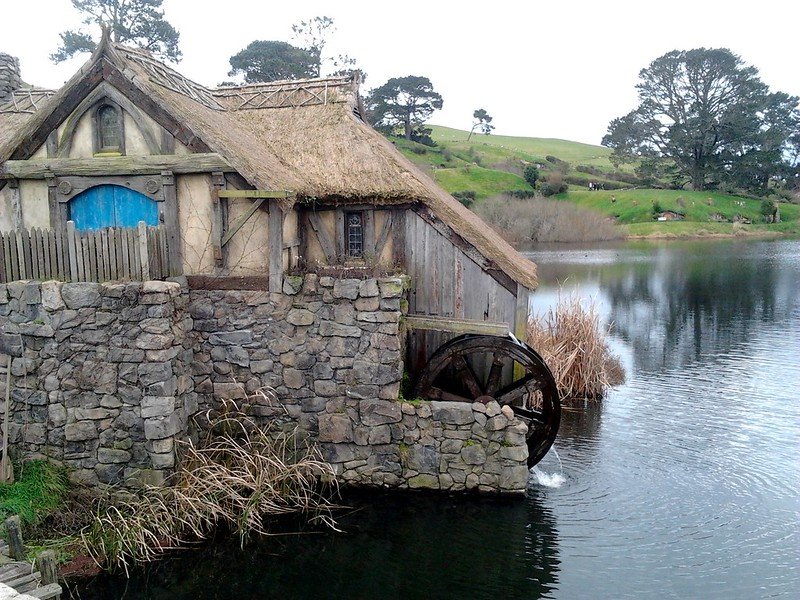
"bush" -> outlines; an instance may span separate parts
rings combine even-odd
[[[582,208],[568,202],[536,198],[525,200],[513,199],[506,196],[495,196],[475,206],[475,212],[480,216],[510,243],[599,241],[623,238],[621,230],[601,214]]]
[[[539,169],[534,165],[529,165],[525,167],[523,173],[523,177],[527,183],[532,187],[530,188],[535,188],[540,175]]]
[[[510,198],[521,199],[527,199],[532,198],[536,196],[536,192],[533,190],[509,190],[503,193]]]
[[[451,194],[464,205],[468,208],[472,206],[476,199],[476,195],[475,191],[469,190],[454,192]]]
[[[553,373],[562,398],[600,399],[608,388],[621,384],[625,379],[624,370],[618,357],[611,352],[606,339],[610,329],[603,330],[600,326],[597,308],[593,300],[585,303],[575,296],[565,298],[559,297],[557,306],[549,310],[546,316],[536,316],[528,322],[528,343],[541,355]]]

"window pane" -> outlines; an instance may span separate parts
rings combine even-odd
[[[98,117],[99,129],[99,140],[101,149],[118,149],[120,146],[120,138],[119,115],[117,110],[111,106],[104,106],[99,111]]]
[[[347,213],[346,218],[347,225],[346,228],[347,250],[347,255],[354,257],[361,257],[363,254],[363,231],[362,214],[354,212],[352,213]]]

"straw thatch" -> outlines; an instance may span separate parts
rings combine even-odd
[[[0,114],[0,162],[11,157],[17,146],[45,122],[49,113],[74,89],[78,88],[98,61],[108,61],[138,90],[187,127],[191,139],[201,140],[208,150],[220,154],[256,189],[285,190],[292,192],[291,201],[309,199],[340,204],[350,202],[382,204],[420,202],[485,257],[518,283],[530,288],[536,287],[535,266],[514,250],[485,224],[397,151],[392,144],[359,118],[358,80],[346,77],[284,82],[210,90],[192,82],[154,59],[146,52],[104,42],[85,66],[43,108],[13,123],[8,114]]]

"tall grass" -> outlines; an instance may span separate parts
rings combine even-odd
[[[320,480],[335,481],[333,468],[324,461],[315,447],[297,440],[293,432],[285,432],[258,422],[232,401],[223,401],[223,408],[219,413],[207,414],[207,435],[197,444],[190,441],[183,443],[181,465],[170,487],[146,488],[141,494],[105,503],[98,510],[93,523],[83,534],[84,542],[91,556],[100,564],[111,567],[120,566],[127,571],[130,565],[155,559],[164,551],[202,540],[219,527],[227,527],[244,541],[251,534],[269,535],[268,517],[304,512],[311,520],[334,527],[330,502],[320,491]]]
[[[496,196],[476,205],[474,211],[508,241],[513,244],[532,242],[562,242],[603,241],[624,237],[624,233],[606,217],[596,212],[578,207],[568,202],[538,198],[520,200],[511,199],[506,196]]]
[[[608,388],[621,384],[625,378],[624,370],[618,357],[612,353],[605,338],[609,331],[601,327],[596,305],[593,300],[584,302],[575,295],[564,298],[560,296],[556,306],[550,308],[546,315],[533,317],[528,323],[528,342],[544,359],[552,371],[562,398],[567,399],[600,399]]]
[[[43,460],[34,460],[22,463],[15,468],[15,483],[0,483],[0,523],[12,515],[19,515],[22,525],[33,525],[50,513],[60,508],[65,501],[68,490],[68,483],[65,470],[61,467]]]

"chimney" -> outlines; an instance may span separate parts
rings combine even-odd
[[[20,69],[18,59],[5,53],[0,53],[0,103],[7,101],[13,91],[21,87]]]

